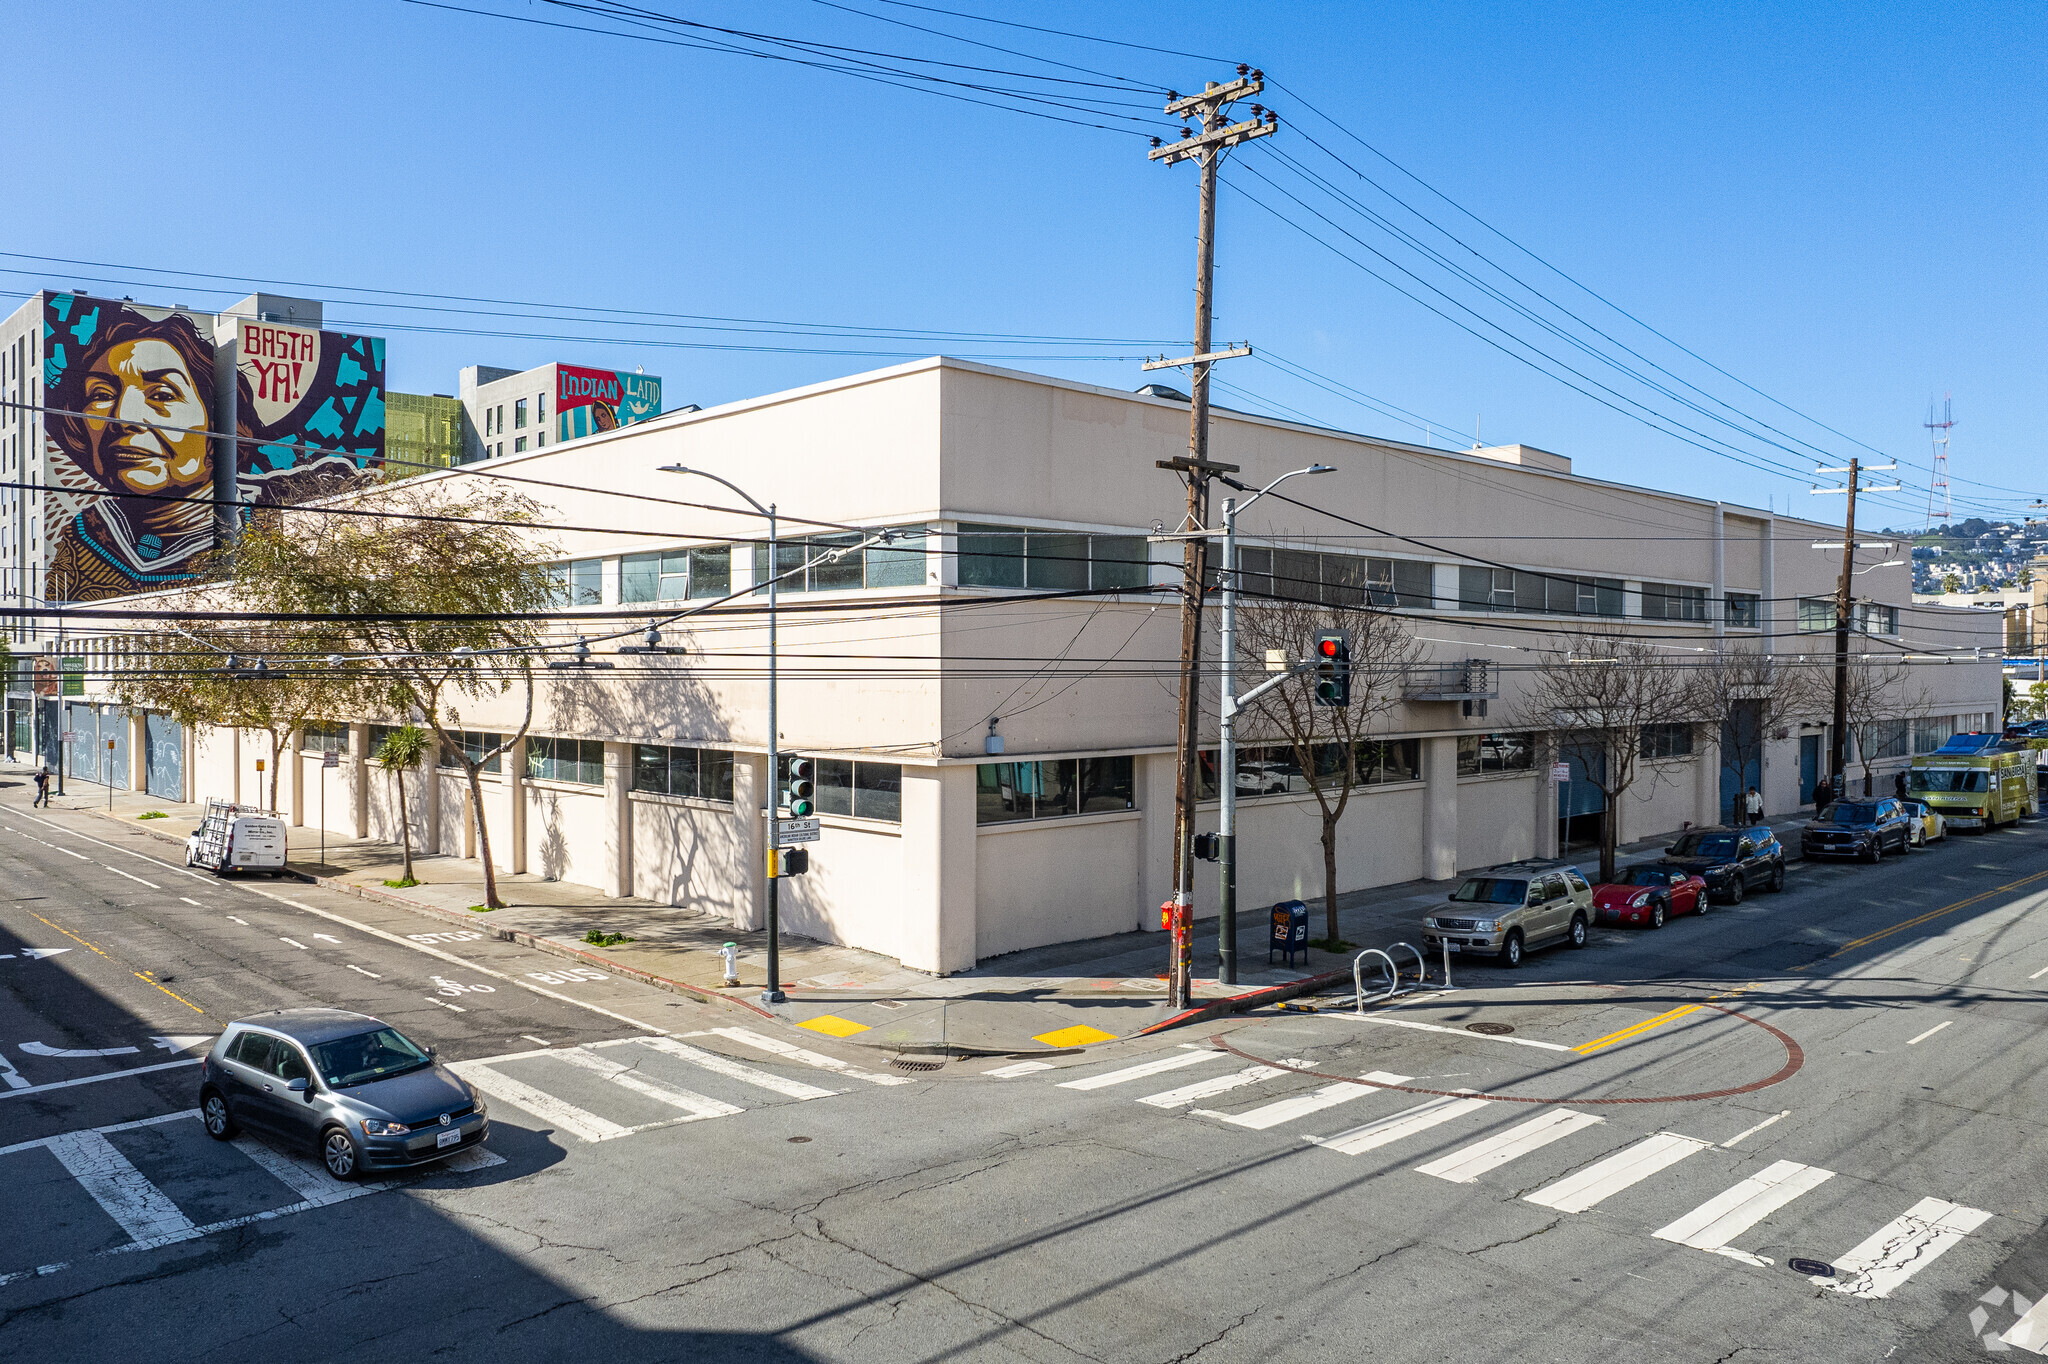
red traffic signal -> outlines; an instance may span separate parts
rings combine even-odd
[[[1340,650],[1340,639],[1333,637],[1324,637],[1318,641],[1318,648],[1321,655],[1325,657],[1333,658],[1337,656]]]

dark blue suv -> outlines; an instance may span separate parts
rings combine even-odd
[[[1658,865],[1702,876],[1710,898],[1739,905],[1749,889],[1781,892],[1785,883],[1785,855],[1782,846],[1767,825],[1743,827],[1706,827],[1687,831],[1665,852]]]
[[[1908,852],[1912,841],[1912,820],[1899,800],[1890,798],[1835,801],[1804,827],[1801,836],[1801,857],[1809,859],[1827,856],[1856,857],[1875,864],[1888,851]]]

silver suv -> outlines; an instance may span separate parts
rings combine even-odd
[[[247,1125],[298,1149],[316,1150],[335,1179],[350,1180],[363,1171],[420,1165],[484,1143],[489,1127],[483,1096],[435,1062],[434,1053],[373,1017],[334,1009],[302,1008],[253,1016],[230,1024],[205,1058],[200,1079],[199,1110],[208,1134],[225,1141]]]
[[[1576,865],[1511,865],[1470,876],[1449,897],[1450,907],[1424,918],[1424,943],[1433,953],[1447,944],[1451,952],[1494,955],[1505,967],[1519,966],[1526,951],[1560,939],[1579,949],[1587,944],[1593,913],[1592,889]]]

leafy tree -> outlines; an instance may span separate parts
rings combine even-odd
[[[228,546],[214,552],[205,568],[214,580],[186,603],[196,614],[135,635],[111,690],[125,706],[163,711],[182,724],[261,730],[269,736],[267,809],[276,812],[282,770],[292,754],[292,738],[312,719],[352,713],[368,696],[361,678],[320,661],[346,646],[346,637],[324,620],[276,620],[275,585]],[[240,619],[218,620],[221,612],[236,613]]]
[[[238,539],[237,562],[270,581],[278,609],[325,618],[346,641],[347,673],[363,682],[386,713],[419,716],[464,773],[474,815],[487,905],[501,908],[480,779],[485,768],[523,740],[533,718],[535,654],[545,638],[547,616],[560,605],[554,576],[545,563],[556,549],[537,533],[540,508],[527,498],[479,481],[428,475],[357,495],[357,505],[383,514],[375,517],[294,515],[286,510],[256,519]],[[516,688],[524,692],[523,718],[517,728],[489,748],[464,744],[464,710],[507,696]]]
[[[1567,645],[1542,653],[1515,708],[1519,723],[1533,729],[1556,732],[1561,753],[1578,757],[1586,779],[1603,793],[1607,808],[1601,831],[1600,881],[1614,880],[1620,800],[1647,771],[1652,785],[1667,779],[1662,767],[1641,765],[1647,729],[1666,724],[1697,724],[1700,717],[1692,681],[1668,651],[1631,636],[1586,632],[1572,635]]]
[[[374,757],[380,767],[392,774],[396,782],[398,817],[402,835],[403,857],[402,879],[410,883],[414,880],[412,845],[410,839],[410,814],[405,792],[404,770],[420,765],[433,746],[432,735],[418,726],[409,724],[392,730],[382,740]]]
[[[1339,942],[1336,832],[1353,792],[1368,780],[1384,755],[1371,730],[1401,701],[1402,683],[1419,656],[1419,647],[1402,618],[1363,604],[1335,604],[1278,600],[1245,602],[1237,614],[1240,659],[1258,659],[1277,649],[1290,659],[1307,658],[1317,633],[1334,630],[1348,634],[1351,660],[1350,705],[1342,707],[1317,705],[1314,673],[1294,677],[1249,704],[1240,723],[1248,742],[1276,741],[1291,750],[1293,775],[1314,795],[1321,818],[1326,940],[1332,951]],[[1264,673],[1248,673],[1240,691],[1265,679]]]
[[[1941,580],[1942,592],[1947,593],[1958,593],[1962,591],[1963,585],[1961,578],[1956,572],[1951,571],[1943,575]]]

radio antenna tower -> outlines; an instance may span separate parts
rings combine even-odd
[[[1939,522],[1944,523],[1951,519],[1953,513],[1948,468],[1949,431],[1956,423],[1952,416],[1952,393],[1944,395],[1941,420],[1935,421],[1932,399],[1929,405],[1929,420],[1923,424],[1932,433],[1933,469],[1926,523],[1929,528],[1937,524],[1937,507]]]

